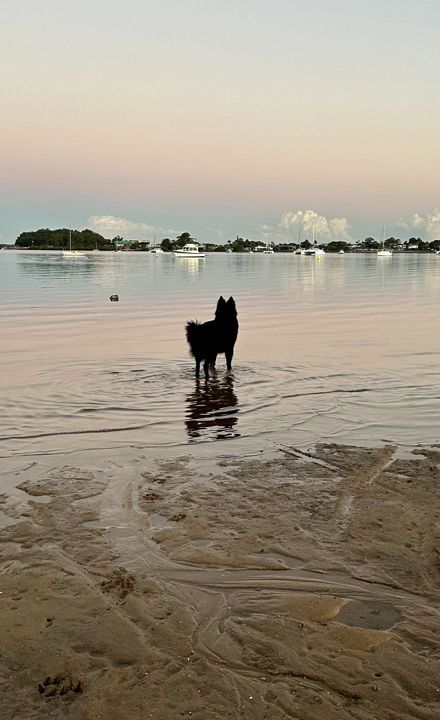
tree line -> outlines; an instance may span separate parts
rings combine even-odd
[[[114,240],[110,240],[95,232],[88,229],[80,231],[63,228],[54,230],[46,228],[38,230],[22,232],[15,241],[15,247],[19,248],[49,250],[64,250],[69,249],[71,232],[72,248],[78,250],[115,250],[115,245]]]
[[[19,248],[49,250],[63,250],[69,248],[71,231],[72,248],[79,250],[101,250],[114,251],[121,248],[134,251],[147,251],[151,249],[150,242],[136,240],[126,241],[120,235],[108,240],[98,233],[87,229],[81,231],[77,230],[61,229],[51,230],[46,228],[21,233],[15,242],[15,247]],[[431,252],[440,250],[440,239],[426,242],[419,237],[412,237],[402,242],[399,238],[389,237],[384,241],[384,247],[396,251],[408,251]],[[355,243],[335,240],[318,246],[323,248],[328,252],[374,252],[383,245],[372,237],[368,237],[363,240]],[[206,252],[252,252],[264,243],[247,239],[237,236],[234,240],[230,240],[226,244],[204,243],[203,246]],[[164,252],[171,252],[191,242],[197,242],[189,232],[182,232],[176,239],[164,238],[159,245]],[[293,242],[289,243],[281,243],[267,242],[276,252],[291,252],[300,247],[306,249],[310,248],[313,243],[306,239],[299,244]]]

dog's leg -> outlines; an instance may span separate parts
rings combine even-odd
[[[195,374],[197,378],[200,376],[200,367],[201,359],[198,357],[195,358],[196,362],[196,367]]]
[[[210,365],[212,369],[215,369],[216,363],[217,354],[214,354],[212,358],[211,357]]]
[[[225,354],[227,366],[227,370],[230,371],[232,370],[232,363],[233,353],[233,349],[231,349],[227,351],[226,350]]]
[[[209,358],[207,358],[204,363],[204,370],[205,378],[208,378],[209,376],[209,366],[210,362]]]

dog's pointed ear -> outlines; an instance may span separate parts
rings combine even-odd
[[[223,297],[221,295],[217,303],[215,314],[216,318],[218,315],[223,314],[226,308],[226,302]]]
[[[235,302],[232,296],[231,296],[228,300],[226,304],[226,309],[231,313],[237,315]]]

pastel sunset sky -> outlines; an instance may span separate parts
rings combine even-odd
[[[44,227],[91,227],[109,237],[158,238],[188,230],[201,240],[225,241],[236,236],[296,239],[298,222],[314,222],[318,241],[379,235],[385,217],[391,232],[405,240],[413,234],[432,239],[440,236],[440,49],[440,2],[436,0],[112,0],[1,0],[0,49],[1,111],[0,158],[0,242],[14,242],[19,232]]]

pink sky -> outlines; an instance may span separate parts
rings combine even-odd
[[[415,5],[405,0],[369,3],[368,13],[347,0],[290,3],[284,0],[275,3],[223,0],[202,3],[195,0],[144,3],[136,0],[121,3],[79,0],[69,11],[54,0],[19,1],[6,3],[0,36],[2,52],[3,131],[1,137],[2,238],[13,240],[18,231],[44,224],[84,225],[91,215],[116,215],[162,227],[178,228],[192,220],[198,233],[211,226],[228,236],[238,233],[257,236],[261,223],[276,225],[284,212],[311,208],[328,217],[346,217],[355,235],[372,234],[387,216],[390,224],[417,213],[426,217],[440,205],[438,167],[440,144],[437,129],[440,102],[437,90],[439,59],[435,29],[440,21],[440,7],[432,1]]]

